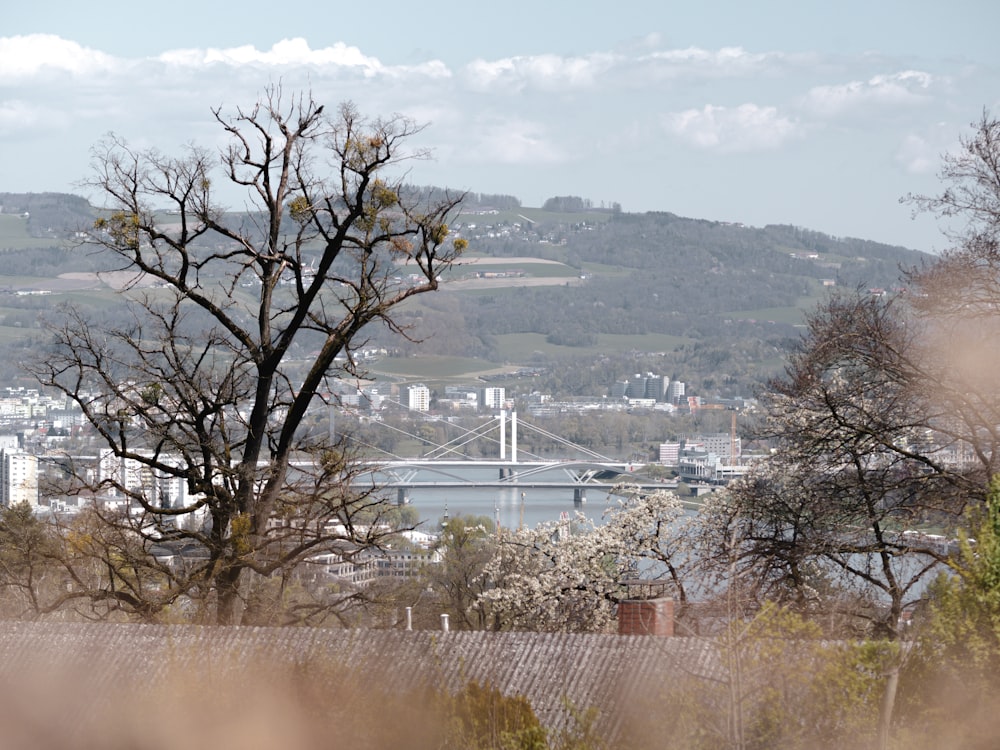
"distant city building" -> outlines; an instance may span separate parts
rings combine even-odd
[[[669,378],[649,372],[644,375],[640,373],[635,374],[632,378],[615,382],[610,389],[610,399],[615,400],[634,400],[639,399],[660,402],[667,400],[668,386],[670,382]]]
[[[37,507],[39,498],[38,491],[38,460],[36,456],[18,451],[6,449],[0,450],[0,504],[6,507],[22,503],[26,503],[33,507]]]
[[[649,373],[644,380],[644,398],[653,399],[658,402],[666,400],[667,389],[669,385],[669,378],[661,375],[656,375]]]
[[[155,505],[164,508],[180,508],[189,506],[194,498],[189,494],[186,479],[182,476],[169,475],[156,472],[151,477],[151,485],[154,493],[151,497]],[[165,457],[164,462],[178,467],[180,461],[180,456]]]
[[[369,386],[361,389],[361,396],[359,400],[359,408],[377,411],[381,409],[383,405],[383,401],[386,399],[389,388],[385,386]]]
[[[681,452],[677,465],[681,481],[715,484],[725,484],[746,474],[752,465],[752,460],[725,460],[716,454],[709,452],[694,450],[689,451],[686,447]]]
[[[406,404],[410,410],[424,412],[429,411],[430,405],[430,391],[424,384],[417,384],[406,387]]]
[[[668,466],[677,466],[681,446],[679,442],[666,442],[659,445],[659,463]]]
[[[667,400],[671,403],[676,404],[680,404],[685,395],[685,383],[682,381],[671,381],[668,386],[667,391]]]
[[[359,407],[361,399],[361,395],[359,391],[355,391],[357,392],[340,394],[336,397],[341,407],[355,408],[355,409]]]
[[[637,374],[627,381],[627,386],[626,395],[628,399],[644,398],[645,394],[645,378],[639,374]]]
[[[652,398],[628,398],[628,405],[631,407],[643,409],[650,409],[654,408],[656,404],[656,400]]]
[[[506,404],[506,395],[504,387],[485,387],[480,390],[480,394],[479,401],[482,408],[489,409],[496,409],[503,408]]]
[[[742,455],[741,438],[731,433],[715,433],[692,437],[685,441],[685,447],[698,445],[703,450],[723,458],[738,458]]]
[[[134,459],[129,459],[116,456],[111,449],[103,449],[99,454],[97,479],[101,482],[113,483],[117,487],[123,488],[125,492],[140,492],[143,486],[142,465]]]
[[[460,386],[451,385],[445,386],[444,393],[446,401],[450,402],[450,408],[465,409],[476,409],[482,401],[482,389],[478,389],[470,386]],[[438,405],[442,406],[442,399],[438,398]]]
[[[133,459],[116,457],[110,449],[101,450],[98,462],[98,480],[104,482],[112,482],[126,491],[143,497],[145,502],[155,507],[168,508],[180,508],[190,504],[192,498],[188,492],[186,480],[182,477],[156,470]],[[159,461],[166,465],[179,467],[181,463],[181,456],[162,456]]]

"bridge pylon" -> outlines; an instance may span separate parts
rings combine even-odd
[[[510,415],[510,463],[517,464],[517,414],[516,410],[511,410]],[[500,424],[500,461],[507,461],[507,435],[506,431],[507,417],[507,409],[501,409],[498,417]],[[503,469],[499,478],[504,478]]]

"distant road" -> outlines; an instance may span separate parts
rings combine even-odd
[[[517,277],[497,278],[467,279],[448,281],[444,282],[443,288],[451,290],[496,288],[550,286],[582,285],[584,281],[577,276],[567,276],[565,277]]]
[[[557,261],[553,260],[527,256],[501,257],[463,257],[452,266],[459,267],[478,264],[497,265],[510,266],[528,264],[542,264],[565,265]]]

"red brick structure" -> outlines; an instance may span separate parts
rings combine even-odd
[[[670,637],[674,635],[674,604],[672,599],[663,597],[648,599],[630,599],[621,601],[618,605],[618,631],[620,635],[650,635]]]

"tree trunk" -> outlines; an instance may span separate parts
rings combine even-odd
[[[899,681],[900,664],[898,658],[894,658],[892,667],[887,675],[887,679],[880,706],[878,730],[878,750],[888,750],[889,744],[890,732]]]
[[[227,566],[217,577],[216,582],[217,606],[215,624],[223,626],[239,625],[239,614],[238,609],[241,601],[240,592],[240,583],[242,567],[238,565]]]

